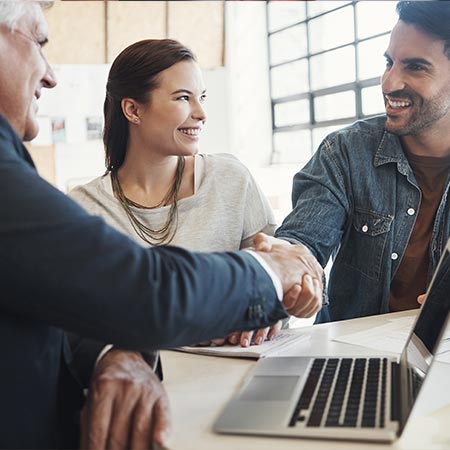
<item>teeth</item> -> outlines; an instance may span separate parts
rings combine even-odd
[[[179,129],[179,130],[181,133],[193,136],[195,136],[199,135],[200,131],[200,129],[196,128],[188,128],[184,129]]]
[[[394,108],[407,107],[411,105],[411,102],[407,101],[394,101],[387,98],[387,100],[390,106]]]

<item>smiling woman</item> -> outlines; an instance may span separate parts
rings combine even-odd
[[[201,70],[192,52],[177,41],[165,39],[140,41],[128,47],[116,58],[110,70],[104,107],[105,121],[104,137],[107,173],[86,185],[75,189],[69,194],[90,213],[104,217],[107,222],[143,245],[163,245],[172,244],[196,251],[231,251],[252,245],[253,236],[260,231],[273,235],[276,225],[270,206],[248,171],[234,156],[223,154],[198,154],[199,139],[206,120],[204,106],[206,91]],[[279,323],[270,329],[259,330],[253,337],[251,332],[230,338],[230,342],[248,345],[252,342],[259,344],[268,336],[273,337],[280,327]]]

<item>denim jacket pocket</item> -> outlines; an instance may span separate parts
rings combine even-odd
[[[350,246],[350,250],[345,258],[345,262],[356,270],[363,273],[369,278],[378,280],[381,276],[383,257],[389,232],[394,218],[393,216],[360,209],[356,209],[353,216],[353,221],[348,240],[355,245]]]

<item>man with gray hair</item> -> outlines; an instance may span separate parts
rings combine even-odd
[[[75,417],[82,404],[82,387],[71,363],[72,356],[63,330],[129,350],[157,349],[198,342],[226,335],[235,330],[247,330],[267,326],[286,316],[286,311],[294,313],[306,305],[312,310],[320,308],[322,294],[318,284],[303,283],[303,277],[321,280],[322,272],[309,251],[300,251],[290,244],[274,245],[270,251],[198,254],[171,247],[145,249],[109,227],[100,218],[90,216],[77,205],[38,176],[31,159],[21,141],[33,139],[38,132],[37,103],[43,88],[53,88],[56,84],[55,76],[42,51],[48,32],[40,2],[30,0],[0,1],[0,226],[0,341],[3,369],[0,377],[1,419],[0,448],[73,448],[80,444]],[[162,444],[169,429],[167,398],[160,384],[138,354],[130,351],[111,350],[100,360],[92,376],[86,408],[82,416],[82,448],[149,448],[153,443]]]

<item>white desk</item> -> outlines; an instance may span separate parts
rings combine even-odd
[[[315,440],[228,435],[220,435],[212,432],[212,425],[228,401],[239,388],[247,375],[254,365],[254,361],[249,360],[202,356],[170,351],[163,351],[162,356],[166,389],[171,403],[173,432],[167,443],[170,450],[234,450],[247,449],[251,450],[316,449],[359,449],[363,448],[378,449],[450,449],[450,364],[436,363],[431,370],[424,388],[421,392],[416,409],[400,439],[390,445],[378,444],[365,444],[360,442]],[[354,332],[385,323],[387,315],[376,316],[327,324],[304,328],[299,328],[299,332],[311,332],[310,340],[300,342],[298,346],[293,345],[284,351],[283,355],[354,355],[376,355],[377,351],[330,340],[335,336]],[[395,315],[401,316],[414,314],[416,312],[402,312]]]

